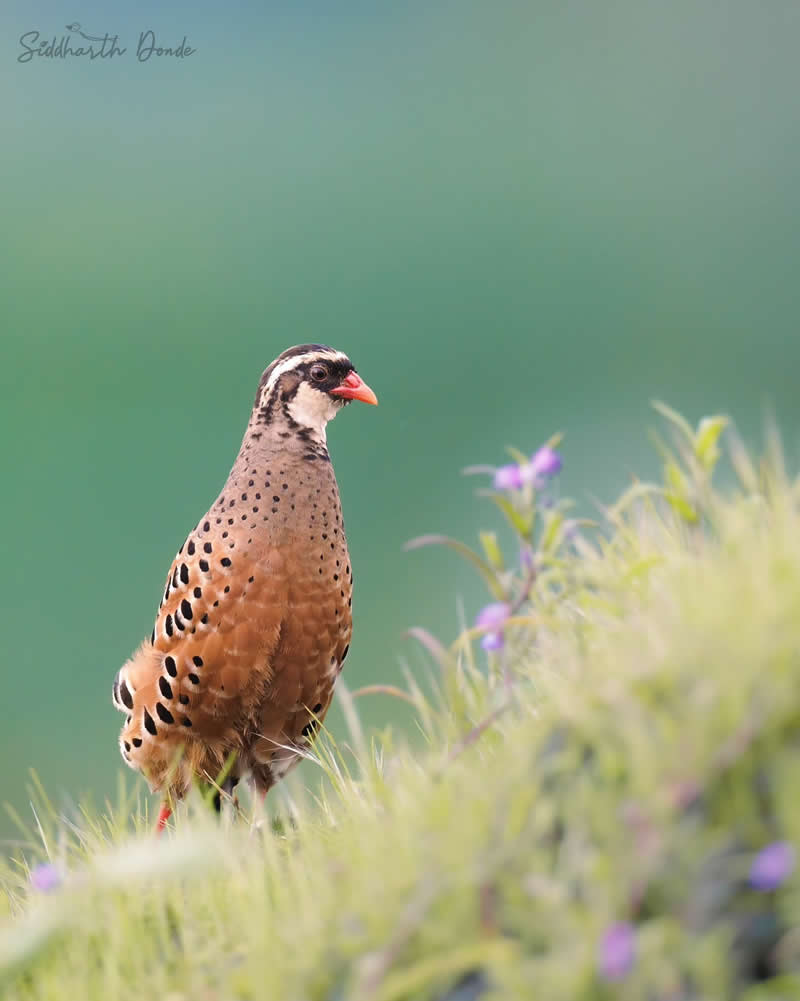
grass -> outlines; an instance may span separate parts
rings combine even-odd
[[[100,999],[335,1001],[497,1001],[508,998],[788,999],[800,997],[800,879],[787,869],[768,892],[751,885],[752,861],[772,842],[800,843],[800,487],[787,476],[774,439],[756,464],[733,439],[729,447],[736,484],[718,491],[710,483],[724,422],[704,422],[695,430],[665,409],[677,443],[663,450],[665,477],[660,488],[637,483],[594,527],[569,523],[565,508],[531,489],[493,497],[534,558],[534,570],[506,568],[495,535],[482,535],[483,554],[468,557],[508,607],[504,648],[487,654],[479,646],[480,630],[468,629],[449,646],[418,631],[433,660],[433,691],[424,693],[411,678],[402,696],[414,704],[421,740],[362,734],[354,695],[341,690],[350,729],[337,746],[327,734],[314,747],[326,781],[314,792],[293,784],[274,823],[247,802],[241,818],[216,820],[200,802],[189,802],[165,839],[155,840],[139,786],[102,811],[58,816],[38,789],[34,830],[0,872],[0,996],[9,1001]],[[609,929],[621,923],[630,936],[631,954],[611,978],[602,944]],[[62,884],[48,893],[31,887],[30,870],[45,859],[57,867]]]

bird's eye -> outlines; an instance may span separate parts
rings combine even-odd
[[[311,368],[310,373],[313,380],[318,381],[322,381],[326,379],[328,374],[327,368],[323,365],[317,364]]]

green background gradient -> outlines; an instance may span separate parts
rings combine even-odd
[[[35,767],[57,798],[109,790],[121,766],[109,686],[116,669],[150,628],[169,561],[221,485],[235,455],[261,371],[285,346],[319,340],[347,351],[381,400],[379,409],[351,407],[329,431],[356,575],[355,632],[347,683],[400,680],[403,657],[422,672],[425,662],[402,635],[414,623],[452,637],[460,595],[470,617],[484,600],[478,583],[446,552],[402,553],[406,538],[441,530],[470,540],[491,515],[458,471],[471,462],[500,462],[507,442],[531,450],[558,428],[567,432],[562,491],[607,501],[632,474],[656,471],[647,438],[650,398],[663,398],[693,418],[718,409],[732,413],[746,438],[755,440],[767,411],[777,415],[791,461],[796,458],[800,424],[798,331],[800,10],[794,2],[562,3],[265,4],[139,6],[136,13],[16,0],[0,13],[0,191],[0,394],[3,476],[0,798],[22,807],[27,768]],[[139,32],[151,27],[166,45],[187,39],[198,51],[182,60],[17,61],[23,31],[61,36],[65,18],[134,47]],[[372,700],[362,708],[375,726],[397,717],[394,705]]]

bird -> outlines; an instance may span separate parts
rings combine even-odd
[[[163,830],[175,808],[196,779],[216,790],[216,804],[245,777],[262,796],[304,756],[327,712],[351,642],[353,580],[338,487],[327,446],[326,424],[351,401],[379,402],[345,353],[321,344],[303,344],[286,349],[263,372],[239,451],[220,493],[186,537],[170,566],[152,631],[119,670],[112,684],[113,705],[126,715],[118,743],[125,763],[145,776],[152,791],[162,795],[156,830]],[[216,784],[225,769],[224,785]]]

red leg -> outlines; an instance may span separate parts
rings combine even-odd
[[[159,813],[156,828],[156,833],[161,834],[165,828],[166,824],[173,812],[171,807],[168,803],[163,803]]]

